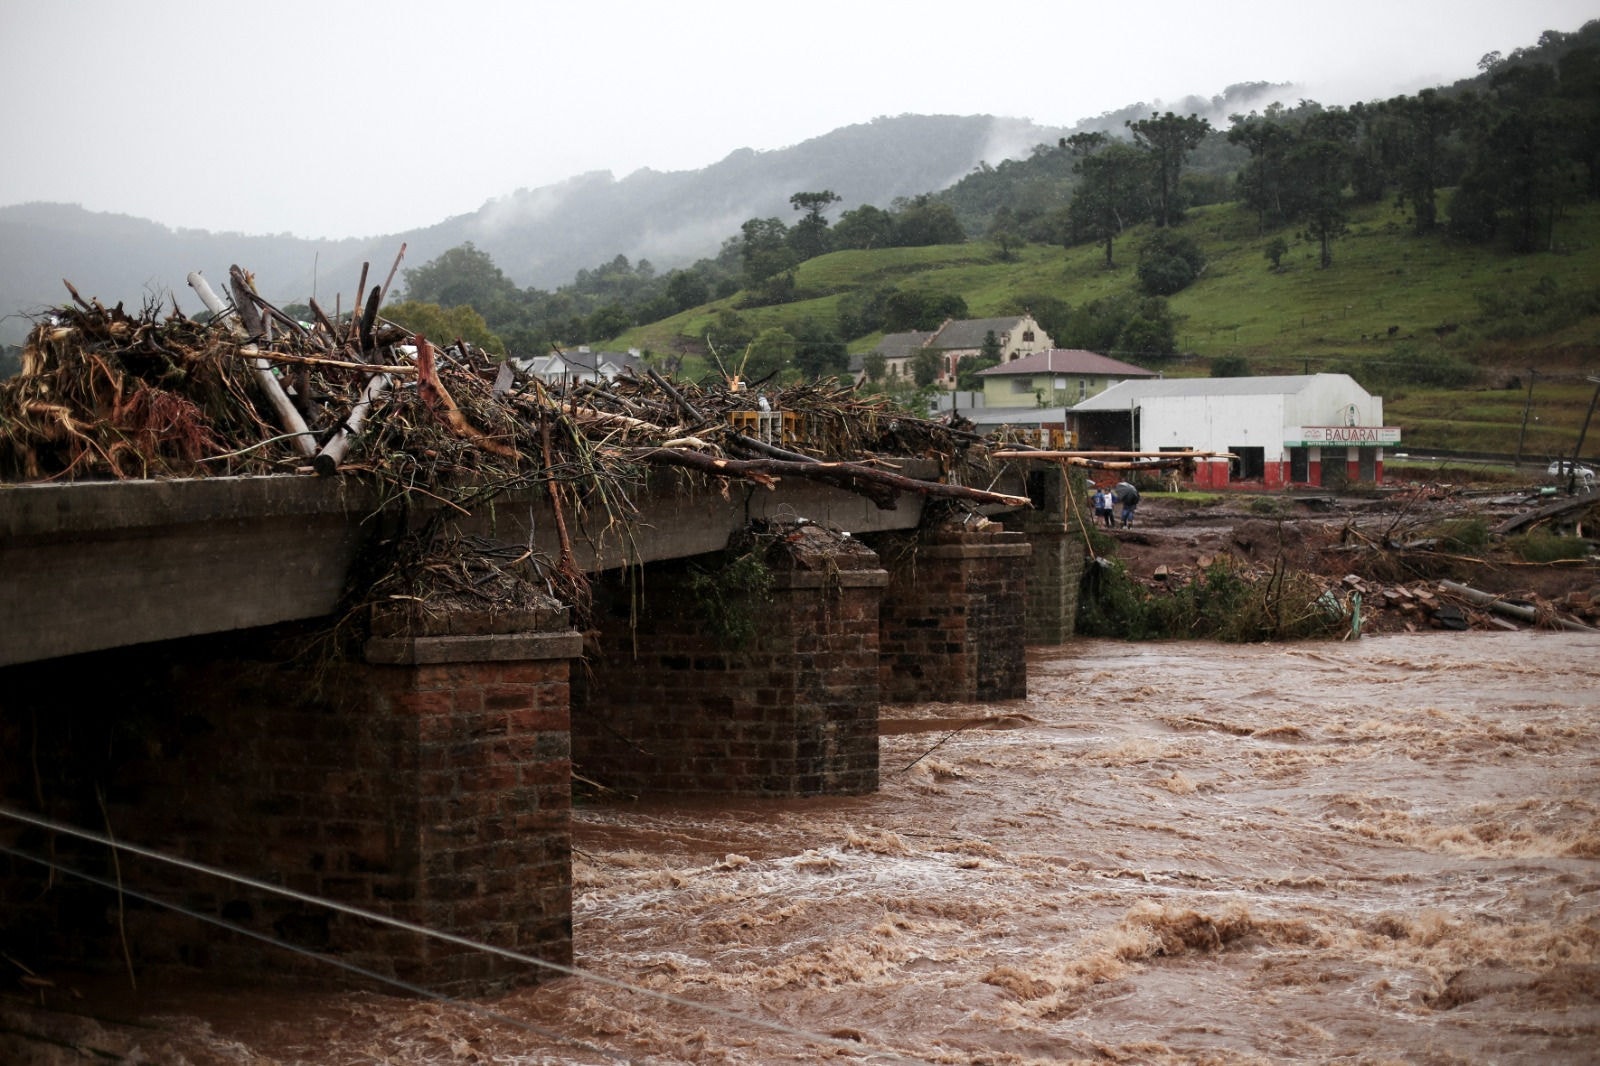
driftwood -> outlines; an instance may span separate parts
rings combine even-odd
[[[646,367],[646,372],[650,380],[665,392],[674,402],[686,417],[696,424],[705,423],[705,417],[675,388],[662,377],[654,368]]]
[[[303,356],[282,352],[272,352],[260,357],[271,363],[286,363],[304,366],[360,371],[369,374],[414,375],[418,372],[416,366],[411,364],[378,365],[351,360],[343,360],[314,356]]]
[[[266,359],[255,357],[255,346],[241,348],[241,354],[246,355],[257,382],[286,430],[292,435],[296,448],[306,457],[313,457],[317,448],[316,439],[309,429],[301,413],[288,397]],[[220,319],[228,309],[199,271],[188,274],[188,282],[214,317]],[[249,300],[245,298],[244,303],[251,306]]]
[[[367,413],[371,407],[392,385],[392,380],[387,373],[377,373],[370,379],[361,397],[334,435],[315,456],[313,465],[318,475],[329,476],[336,472],[355,436],[359,434]]]
[[[515,447],[486,433],[471,423],[462,412],[437,372],[434,347],[424,336],[418,335],[416,341],[416,368],[418,379],[418,391],[424,403],[435,416],[457,436],[473,442],[478,446],[501,457],[515,461],[519,456]]]
[[[370,264],[364,261],[362,265],[357,286],[355,290],[355,299],[344,341],[347,347],[355,344],[358,340],[360,324],[362,316],[355,312],[355,305],[359,305],[365,290]]]
[[[266,325],[257,306],[251,298],[252,292],[248,279],[243,269],[236,264],[230,267],[230,279],[229,284],[235,309],[248,337],[262,337],[266,331]]]
[[[899,492],[912,492],[926,496],[959,499],[986,504],[997,504],[1012,507],[1032,507],[1028,498],[944,483],[923,481],[853,462],[793,462],[773,459],[745,460],[724,459],[702,453],[658,448],[642,448],[629,451],[628,457],[637,461],[681,466],[721,477],[740,477],[772,488],[782,476],[792,476],[825,482],[868,497],[882,510],[894,510]]]
[[[1441,589],[1459,596],[1476,606],[1483,607],[1493,612],[1531,624],[1542,621],[1536,608],[1523,604],[1513,603],[1492,594],[1449,580],[1440,580]],[[1570,631],[1591,633],[1600,631],[1582,623],[1553,616],[1549,621],[1559,628]]]
[[[781,448],[745,434],[730,434],[729,443],[774,458],[793,462],[816,463],[820,461],[814,457]]]
[[[1541,506],[1508,519],[1494,528],[1491,533],[1502,535],[1512,533],[1548,518],[1555,517],[1592,506],[1600,502],[1600,494],[1590,492]]]

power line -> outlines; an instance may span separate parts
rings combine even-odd
[[[182,915],[335,967],[365,978],[391,986],[412,994],[455,1006],[484,1018],[502,1023],[623,1062],[629,1061],[625,1056],[567,1035],[542,1028],[504,1013],[444,994],[390,975],[383,974],[336,957],[316,952],[215,916],[206,914],[65,865],[53,859],[34,855],[0,844],[0,853],[37,863],[126,896],[170,910]]]
[[[657,1000],[670,1005],[701,1011],[732,1021],[867,1056],[871,1058],[886,1057],[892,1061],[924,1063],[928,1060],[913,1058],[891,1050],[866,1051],[859,1044],[650,989],[632,985],[624,981],[431,928],[422,925],[295,890],[114,839],[106,835],[1,805],[0,816],[23,824],[92,842],[109,848],[243,886],[434,939]],[[4,851],[56,868],[59,864],[0,847]],[[329,962],[327,957],[286,944],[281,945]],[[272,943],[279,942],[243,929],[249,936]],[[182,911],[178,906],[158,899],[150,902]]]

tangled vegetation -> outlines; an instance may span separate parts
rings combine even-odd
[[[1340,636],[1349,626],[1349,607],[1323,589],[1311,575],[1288,568],[1280,558],[1265,576],[1241,567],[1224,556],[1189,581],[1153,591],[1133,579],[1121,561],[1097,557],[1086,570],[1077,617],[1078,634],[1131,640],[1204,638],[1236,643]]]

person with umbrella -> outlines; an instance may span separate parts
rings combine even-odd
[[[1140,499],[1140,493],[1134,485],[1126,481],[1122,481],[1117,483],[1111,491],[1115,499],[1121,503],[1120,523],[1122,528],[1127,528],[1131,526],[1133,516]]]

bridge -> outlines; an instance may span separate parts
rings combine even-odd
[[[1032,498],[1033,507],[939,507],[918,491],[899,492],[892,508],[830,483],[786,477],[773,488],[659,469],[636,495],[629,528],[571,528],[540,489],[508,491],[483,508],[417,507],[358,477],[259,476],[0,485],[0,777],[5,807],[88,828],[269,884],[561,963],[571,961],[570,815],[576,778],[616,796],[855,794],[877,787],[877,709],[884,701],[1017,699],[1026,693],[1024,646],[1069,638],[1084,547],[1069,520],[1062,468],[1014,461],[993,488]],[[159,862],[0,818],[2,934],[12,951],[116,959],[121,928],[145,965],[284,968],[298,964],[237,932],[219,931],[57,872],[76,869],[131,885],[258,934],[436,989],[483,992],[529,976],[496,958]],[[573,559],[590,601],[581,616],[556,597],[474,601],[471,584],[494,570],[452,576],[456,595],[432,603],[399,592],[351,612],[352,590],[383,587],[367,567],[398,540],[442,524],[489,558],[528,554]],[[907,480],[939,484],[939,464],[912,458],[890,464]]]

